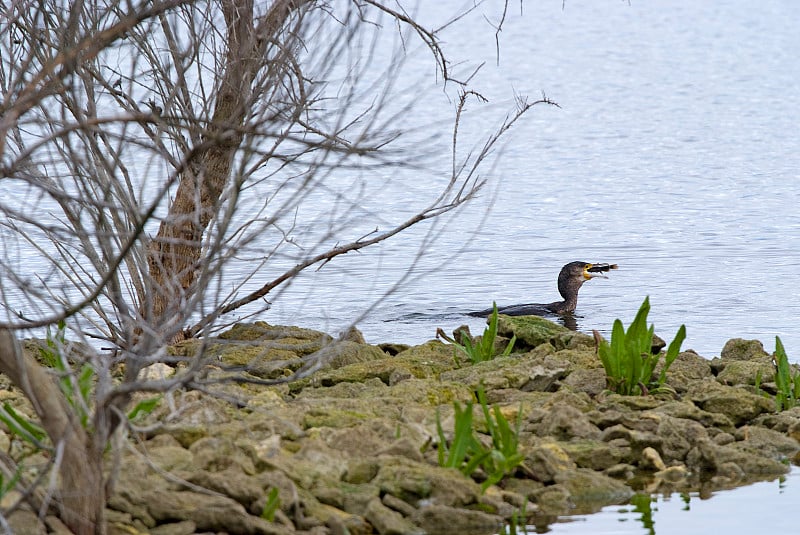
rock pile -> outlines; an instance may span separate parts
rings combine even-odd
[[[523,514],[542,527],[563,514],[597,511],[601,506],[627,502],[635,492],[714,491],[784,474],[800,452],[800,407],[777,414],[769,392],[774,377],[770,357],[756,341],[730,340],[719,357],[709,361],[690,351],[681,353],[666,375],[675,395],[627,397],[605,392],[605,374],[595,354],[593,339],[542,319],[500,317],[500,335],[517,335],[517,348],[511,356],[477,364],[456,364],[453,347],[434,340],[416,347],[365,344],[355,332],[344,342],[315,331],[264,324],[239,325],[207,344],[222,366],[236,366],[256,378],[278,378],[309,365],[308,355],[325,354],[319,370],[303,380],[277,386],[222,383],[215,388],[226,399],[196,392],[175,393],[172,409],[166,403],[148,418],[163,425],[148,434],[131,438],[107,513],[111,533],[174,535],[209,532],[252,534],[319,534],[496,533],[515,515]],[[472,402],[479,383],[484,385],[489,403],[499,406],[510,422],[522,411],[520,446],[525,458],[522,468],[482,494],[477,472],[473,479],[437,465],[437,410],[444,430],[453,432],[454,402]],[[270,490],[277,489],[279,500],[272,522],[263,518]],[[176,354],[191,355],[199,342],[191,341],[174,348]],[[482,412],[475,407],[475,428],[483,429]]]

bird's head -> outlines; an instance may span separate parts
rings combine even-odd
[[[591,263],[579,261],[575,261],[569,263],[564,266],[559,274],[558,281],[558,288],[560,293],[564,299],[568,299],[577,295],[577,289],[587,280],[598,277],[607,278],[604,274],[609,271],[618,268],[617,264],[599,263]]]

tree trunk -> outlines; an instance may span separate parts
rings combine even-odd
[[[164,325],[170,319],[177,318],[183,302],[192,292],[197,267],[200,261],[203,235],[218,207],[221,195],[229,179],[233,157],[242,140],[242,127],[250,104],[251,84],[258,62],[256,58],[257,46],[255,37],[252,0],[229,0],[221,2],[227,25],[227,55],[211,122],[202,138],[202,145],[193,156],[181,174],[178,188],[170,209],[148,251],[148,265],[153,290],[151,303],[143,303],[142,315],[154,325]]]
[[[227,25],[226,57],[211,122],[203,133],[201,147],[197,147],[181,174],[177,192],[168,212],[148,250],[148,266],[152,288],[149,302],[142,303],[142,314],[151,324],[163,328],[172,321],[181,321],[182,302],[191,296],[197,269],[201,262],[202,242],[205,231],[212,218],[218,211],[221,195],[229,182],[234,155],[241,145],[245,120],[254,103],[252,85],[257,72],[270,61],[287,61],[283,59],[266,58],[269,46],[281,47],[281,33],[290,17],[311,2],[307,0],[275,0],[266,15],[255,25],[252,0],[222,0],[221,6]],[[173,341],[178,341],[184,336],[173,323],[172,328],[177,334]]]
[[[0,330],[0,372],[6,375],[14,385],[21,389],[30,402],[55,448],[56,452],[61,452],[61,460],[57,468],[59,472],[59,487],[56,494],[61,520],[77,535],[94,535],[104,533],[103,511],[106,499],[102,474],[102,456],[92,455],[89,438],[72,411],[56,382],[34,359],[22,352],[17,340],[9,330]]]

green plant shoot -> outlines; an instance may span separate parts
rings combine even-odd
[[[793,373],[786,353],[782,342],[778,336],[776,336],[776,347],[773,359],[776,369],[776,373],[775,378],[777,390],[776,397],[776,407],[778,411],[787,410],[797,405],[800,398],[800,372]]]
[[[62,320],[58,324],[55,334],[51,332],[49,326],[47,330],[45,346],[39,348],[40,359],[49,367],[59,372],[59,385],[69,404],[76,410],[83,428],[87,428],[89,424],[89,409],[91,398],[91,391],[94,383],[95,375],[94,368],[88,363],[83,363],[76,376],[68,365],[62,353],[67,344],[65,335],[66,331],[66,323]]]
[[[475,343],[467,336],[464,337],[461,344],[452,341],[459,350],[467,356],[472,364],[492,360],[496,357],[495,352],[495,342],[497,337],[498,319],[498,310],[495,302],[493,302],[493,310],[489,318],[488,326],[485,329],[479,341]],[[506,346],[500,356],[505,357],[509,355],[513,350],[514,345],[516,341],[516,336],[512,336],[512,338]]]
[[[485,419],[487,431],[492,440],[492,447],[485,447],[477,437],[472,427],[472,419],[473,403],[469,401],[463,409],[458,402],[454,402],[455,416],[455,426],[453,439],[448,447],[438,411],[437,410],[438,460],[440,466],[459,469],[466,476],[471,477],[478,468],[482,469],[485,475],[481,488],[484,493],[489,486],[499,482],[502,478],[511,473],[522,463],[524,457],[519,451],[519,435],[522,419],[522,410],[518,412],[516,424],[513,430],[498,406],[489,407],[482,385],[477,392],[477,397]]]
[[[270,522],[274,522],[275,515],[280,506],[279,489],[276,487],[272,487],[267,495],[267,499],[263,508],[260,517]]]
[[[652,354],[651,349],[655,325],[647,326],[647,316],[650,309],[649,296],[644,301],[626,332],[621,321],[616,319],[613,326],[610,344],[596,334],[598,342],[598,354],[606,372],[608,389],[623,395],[646,395],[651,392],[663,389],[668,369],[677,357],[686,335],[685,325],[681,325],[675,337],[668,347],[664,364],[657,379],[653,381],[653,374],[660,359],[660,354]]]

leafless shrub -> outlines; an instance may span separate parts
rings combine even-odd
[[[502,135],[531,107],[549,100],[520,101],[501,127],[465,157],[457,156],[458,129],[467,101],[482,98],[454,76],[437,36],[402,9],[372,0],[330,3],[302,0],[194,2],[189,0],[78,2],[20,0],[5,4],[0,22],[0,201],[2,245],[0,290],[5,314],[0,320],[0,370],[25,393],[51,442],[59,483],[27,482],[26,499],[41,511],[54,509],[75,533],[103,533],[102,511],[109,482],[103,476],[103,453],[121,423],[133,392],[208,387],[203,345],[171,379],[140,381],[140,371],[151,363],[168,361],[164,348],[175,341],[215,333],[234,311],[255,316],[270,306],[263,300],[308,268],[323,266],[336,257],[377,244],[427,220],[452,212],[475,196],[485,183],[479,171]],[[453,158],[448,174],[432,172],[421,152],[409,163],[406,153],[393,149],[404,130],[402,116],[413,101],[397,104],[397,69],[403,58],[403,47],[379,62],[372,54],[387,34],[382,25],[400,33],[403,45],[418,37],[428,48],[442,83],[459,91],[452,134]],[[66,377],[74,392],[70,399],[39,363],[20,352],[13,331],[53,326],[63,321],[73,335],[89,341],[85,358],[93,376],[88,423],[79,421],[76,411],[78,365],[67,363]],[[409,167],[440,185],[438,194],[399,216],[381,213],[365,223],[360,211],[364,196],[349,173],[378,174]],[[15,473],[12,458],[1,458],[0,467],[8,478]],[[299,375],[313,372],[324,352],[302,366]],[[126,372],[121,380],[111,373],[121,364]],[[228,380],[246,380],[232,369]],[[58,492],[67,488],[84,490],[79,493]]]

